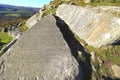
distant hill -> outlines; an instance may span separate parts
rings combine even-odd
[[[6,19],[16,19],[20,18],[25,19],[30,17],[34,14],[39,11],[39,8],[27,7],[17,6],[2,4],[0,4],[0,20],[3,19],[1,20]]]

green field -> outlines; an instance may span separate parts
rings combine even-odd
[[[21,19],[27,19],[39,11],[39,8],[25,7],[14,6],[10,5],[3,4],[1,5],[0,3],[0,19],[14,19],[12,18],[16,19],[20,18]]]
[[[14,14],[7,14],[4,16],[8,17],[6,16],[16,17],[20,17],[20,14],[12,13]]]

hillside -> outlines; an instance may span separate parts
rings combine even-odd
[[[26,7],[14,6],[10,5],[0,4],[0,27],[5,27],[6,26],[7,28],[7,25],[21,22],[22,21],[29,18],[33,15],[39,11],[39,8]]]
[[[24,17],[24,19],[27,18],[28,18],[37,12],[38,12],[39,9],[38,8],[26,7],[13,6],[11,5],[0,4],[0,20],[3,19],[14,19],[18,18],[16,19],[21,18],[23,19]]]
[[[8,43],[13,39],[10,37],[16,37],[12,35],[17,35],[15,34],[21,31],[23,31],[27,29],[28,28],[24,25],[26,20],[39,11],[39,8],[26,7],[18,6],[8,5],[4,4],[0,4],[0,50]],[[9,39],[10,38],[12,39]]]
[[[0,68],[1,66],[0,73],[0,79],[5,80],[11,79],[14,80],[20,79],[20,80],[24,79],[37,80],[120,80],[120,34],[120,0],[55,0],[50,2],[50,4],[46,5],[43,6],[38,13],[37,13],[29,19],[27,20],[26,24],[28,28],[31,28],[23,34],[23,35],[2,57],[0,63]],[[13,77],[11,76],[16,75]]]

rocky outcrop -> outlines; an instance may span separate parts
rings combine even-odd
[[[117,65],[113,65],[112,68],[113,71],[115,76],[118,78],[120,78],[120,67]]]
[[[56,15],[66,22],[72,31],[80,38],[87,42],[89,46],[90,45],[98,48],[104,46],[111,44],[119,40],[120,40],[120,18],[116,17],[111,13],[105,12],[96,8],[86,8],[80,7],[73,5],[68,5],[64,4],[59,6],[56,12]]]
[[[52,15],[49,15],[43,18],[39,21],[30,29],[24,34],[22,38],[17,41],[14,46],[12,46],[8,52],[3,55],[0,61],[0,80],[82,80],[81,77],[82,79],[81,75],[82,75],[80,66],[75,59],[71,54],[71,52],[62,35],[62,34],[56,24],[56,20],[55,19]]]
[[[31,18],[26,21],[26,25],[29,29],[30,28],[33,26],[41,19],[43,13],[40,9],[39,13],[37,13],[31,17]]]

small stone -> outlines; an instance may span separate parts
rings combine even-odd
[[[97,71],[94,66],[93,64],[92,66],[92,70],[96,72]]]
[[[82,54],[82,52],[80,51],[78,51],[78,55],[81,56]]]
[[[104,63],[103,59],[102,61],[99,57],[97,58],[100,64],[100,66]]]
[[[118,78],[120,78],[120,67],[117,65],[113,65],[112,68],[113,71],[115,76]]]
[[[90,55],[91,53],[91,59],[94,63],[95,62],[96,56],[95,52],[91,52]]]

